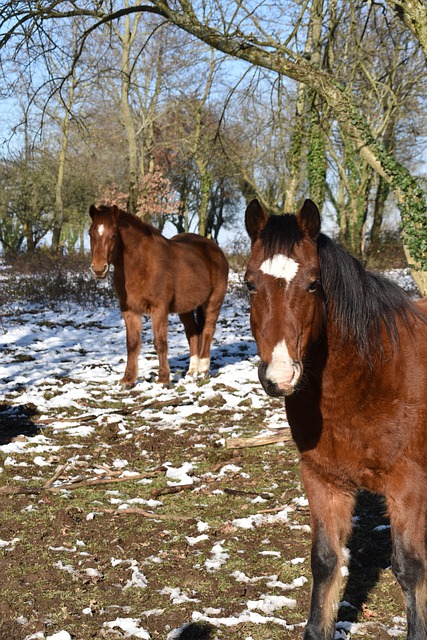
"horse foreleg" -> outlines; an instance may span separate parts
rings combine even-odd
[[[199,331],[194,316],[194,312],[187,312],[189,313],[180,314],[179,316],[183,324],[188,342],[189,343],[190,357],[188,375],[193,376],[197,374],[199,370],[199,354],[198,356]]]
[[[427,595],[426,572],[426,513],[427,505],[424,495],[417,494],[414,488],[426,484],[419,484],[413,474],[405,476],[412,481],[405,492],[401,483],[398,496],[388,497],[388,506],[390,517],[393,549],[392,554],[392,568],[404,594],[407,616],[407,640],[427,640]]]
[[[126,329],[127,361],[125,373],[120,382],[122,389],[129,389],[134,385],[138,371],[138,358],[141,346],[141,336],[142,322],[141,317],[139,314],[129,311],[123,311],[122,315],[125,323]]]
[[[311,566],[313,582],[309,615],[304,635],[304,640],[332,640],[334,637],[338,595],[341,582],[342,546],[347,539],[351,528],[351,517],[355,499],[354,494],[341,491],[333,485],[326,482],[303,463],[302,468],[304,485],[308,497],[310,509],[312,539],[311,560]]]
[[[158,383],[168,386],[170,382],[170,371],[167,352],[168,350],[167,336],[168,328],[168,315],[167,310],[157,310],[152,315],[152,325],[154,340],[154,346],[158,356],[159,366]]]

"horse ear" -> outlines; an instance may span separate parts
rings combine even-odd
[[[320,232],[321,220],[319,210],[316,204],[311,199],[306,199],[303,205],[297,215],[297,219],[298,225],[302,232],[314,240],[316,240]]]
[[[97,209],[95,205],[93,203],[90,207],[89,212],[90,217],[93,219],[97,212]]]
[[[246,208],[245,217],[245,224],[246,230],[253,245],[254,243],[264,228],[268,220],[268,217],[257,199],[253,199]]]

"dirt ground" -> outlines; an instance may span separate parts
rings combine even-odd
[[[149,382],[123,394],[110,376],[91,382],[90,393],[78,397],[83,384],[71,367],[68,375],[52,375],[38,383],[49,410],[28,401],[25,380],[0,402],[0,640],[83,640],[107,638],[135,638],[197,640],[286,640],[301,638],[307,615],[311,585],[309,512],[301,483],[298,454],[285,428],[269,432],[283,437],[281,441],[261,446],[234,447],[232,437],[258,438],[277,416],[285,422],[283,403],[265,397],[255,377],[244,394],[220,374],[230,351],[225,343],[217,352],[222,359],[209,380],[188,384],[178,373],[166,397]],[[340,601],[336,638],[367,637],[376,640],[406,635],[402,596],[390,568],[390,532],[381,501],[362,492],[354,520],[353,535],[343,556],[344,580]],[[31,366],[26,349],[15,342],[5,352],[8,362]],[[235,378],[239,383],[239,363],[255,353],[244,342],[234,345]],[[234,313],[248,313],[241,301],[231,301],[236,310],[224,319],[223,335]],[[61,393],[76,387],[74,403],[63,406]],[[78,332],[82,322],[77,318],[70,329]],[[88,358],[82,347],[78,357]]]
[[[209,417],[179,435],[153,429],[141,432],[133,413],[124,416],[129,437],[123,438],[115,422],[96,424],[96,434],[85,439],[71,459],[68,454],[74,443],[64,434],[54,436],[61,448],[53,463],[64,484],[76,483],[76,487],[53,492],[48,485],[54,475],[51,466],[36,471],[33,466],[19,468],[20,481],[6,470],[1,477],[2,487],[25,489],[26,493],[1,495],[1,539],[16,542],[0,549],[0,570],[3,577],[0,600],[0,639],[21,640],[37,632],[50,636],[65,628],[76,639],[127,637],[118,629],[109,629],[104,623],[121,618],[138,618],[152,639],[165,638],[169,632],[187,625],[178,638],[297,638],[306,617],[310,591],[308,509],[300,500],[302,493],[296,449],[292,444],[275,444],[257,448],[228,449],[218,443],[216,425],[228,423],[231,412],[218,400],[210,406]],[[358,522],[350,547],[352,560],[349,583],[342,598],[353,606],[340,608],[340,619],[370,622],[368,638],[390,637],[381,626],[393,627],[393,617],[403,615],[401,596],[389,567],[390,557],[389,528],[372,531],[385,523],[378,500],[363,494],[359,503]],[[282,589],[268,589],[265,582],[274,574],[281,583],[290,584],[303,576],[308,579],[300,587],[284,592],[297,601],[293,607],[274,614],[286,620],[287,629],[273,622],[254,624],[249,621],[230,626],[194,621],[194,612],[215,611],[214,618],[238,616],[248,601],[256,601],[267,592],[283,595]],[[22,408],[27,420],[14,420],[11,409],[1,406],[1,443],[38,433],[49,434],[49,426],[39,424],[31,408]],[[192,484],[174,487],[167,484],[165,461],[196,461],[198,480]],[[286,520],[266,519],[258,526],[243,530],[233,522],[253,514],[274,515],[288,508]],[[229,557],[219,571],[205,569],[215,543],[219,543]],[[127,460],[139,477],[122,482],[113,472],[115,459]],[[247,437],[262,425],[265,411],[252,411],[253,425],[246,425]],[[197,522],[207,522],[210,536],[193,545],[187,539],[199,536]],[[146,578],[147,585],[130,584],[134,565]],[[156,509],[130,501],[136,498],[162,502]],[[116,511],[110,496],[117,496],[126,509]],[[260,580],[238,582],[235,571]],[[150,482],[140,484],[142,474]],[[112,482],[90,484],[104,479]]]

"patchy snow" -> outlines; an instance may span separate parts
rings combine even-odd
[[[222,565],[226,563],[230,556],[226,549],[222,546],[225,541],[223,541],[215,544],[212,548],[211,553],[211,557],[205,561],[205,566],[208,571],[218,571]]]
[[[3,540],[0,539],[0,548],[3,548],[8,550],[12,550],[14,549],[17,542],[19,542],[20,538],[13,538],[13,539],[9,541]]]
[[[23,406],[34,405],[40,414],[39,424],[49,424],[49,436],[27,434],[0,446],[0,465],[14,467],[33,465],[37,475],[47,467],[48,478],[54,473],[59,447],[55,442],[55,434],[65,431],[75,439],[67,461],[76,482],[79,478],[79,443],[94,432],[95,427],[84,423],[90,418],[100,425],[116,425],[122,438],[129,436],[122,416],[128,407],[148,421],[153,420],[158,431],[168,431],[173,437],[185,434],[193,416],[208,414],[210,406],[205,402],[216,398],[219,384],[227,390],[221,392],[223,403],[234,410],[230,422],[217,427],[216,446],[223,447],[226,438],[240,436],[247,412],[252,408],[269,408],[270,402],[258,382],[256,347],[250,332],[247,300],[230,293],[226,298],[216,330],[212,351],[211,377],[201,384],[186,375],[188,364],[188,350],[185,336],[177,317],[171,315],[169,329],[169,358],[172,374],[172,388],[164,388],[151,380],[158,368],[149,319],[143,323],[143,345],[139,361],[139,376],[133,394],[121,393],[122,410],[95,408],[88,412],[85,404],[102,394],[103,402],[120,394],[119,383],[125,367],[125,326],[116,307],[86,308],[69,303],[58,309],[26,305],[14,305],[13,312],[0,327],[0,336],[2,392],[10,407],[11,416],[18,419]],[[304,624],[288,625],[283,609],[295,607],[296,599],[278,594],[298,590],[308,582],[305,574],[288,583],[281,581],[277,575],[250,576],[230,568],[232,558],[224,540],[216,540],[207,521],[198,520],[183,538],[187,546],[196,552],[202,543],[209,542],[208,556],[197,567],[213,574],[226,571],[240,583],[265,585],[266,592],[259,599],[242,602],[241,612],[225,617],[220,609],[202,608],[196,591],[192,593],[178,585],[179,576],[171,576],[171,582],[160,590],[159,594],[174,605],[187,602],[195,603],[191,620],[207,622],[217,628],[251,624],[275,624],[301,635]],[[296,509],[307,507],[307,499],[301,496],[274,513],[260,512],[246,517],[230,518],[230,526],[243,533],[276,523],[286,524],[290,530],[308,530],[290,521]],[[151,639],[141,620],[162,614],[163,608],[138,612],[139,617],[117,617],[103,623],[99,636]],[[213,478],[198,474],[197,463],[183,460],[179,466],[170,462],[164,463],[168,487],[198,486]],[[111,566],[125,572],[126,576],[121,588],[148,590],[151,582],[135,559],[111,557]],[[161,500],[128,499],[118,490],[105,493],[116,510],[141,507],[152,511],[162,506]],[[287,427],[285,407],[269,412],[264,433],[270,434]],[[352,634],[365,633],[367,625],[337,622],[336,638],[349,638]],[[218,469],[215,478],[249,478],[238,464],[228,463]],[[72,638],[66,629],[52,635],[40,632],[25,636],[24,640],[68,640]],[[127,459],[116,458],[111,465],[117,474],[131,477],[135,472]],[[81,569],[59,559],[52,564],[59,571],[69,574],[71,580]],[[270,558],[272,568],[284,561],[283,553],[271,548],[258,552]],[[85,541],[50,548],[53,553],[69,553],[85,546]],[[298,557],[286,560],[292,565],[301,565],[301,573],[309,574],[309,563],[306,558]],[[393,628],[386,629],[389,636],[403,634],[405,621],[396,617]],[[413,286],[408,274],[398,271],[388,274],[405,286]],[[19,538],[0,540],[0,548],[6,553],[19,543]],[[102,579],[102,572],[90,566],[84,570],[89,579]],[[167,640],[178,639],[188,624],[176,629],[169,629]],[[170,410],[170,404],[176,396],[178,386],[185,401]],[[84,515],[87,521],[98,517],[98,505],[94,503],[92,511]],[[143,564],[162,563],[162,557],[149,556]],[[262,512],[263,499],[259,496],[253,500]],[[144,395],[144,406],[138,406],[138,392]],[[92,615],[91,607],[83,609],[84,616]],[[67,409],[72,409],[77,416],[73,421]],[[69,493],[65,489],[60,495],[66,500]],[[64,410],[64,420],[60,419],[60,409]],[[139,483],[151,483],[149,477]],[[106,449],[111,445],[106,442],[101,445]]]
[[[172,482],[167,483],[172,486],[192,484],[195,482],[195,478],[187,474],[193,469],[193,463],[185,462],[181,467],[177,468],[173,467],[170,462],[167,462],[163,465],[167,467],[166,477],[171,478]]]
[[[296,600],[282,596],[263,595],[260,600],[254,601],[248,601],[247,604],[249,610],[259,609],[265,613],[270,613],[284,607],[296,607]]]
[[[140,626],[141,620],[136,618],[118,618],[113,621],[104,623],[104,627],[111,629],[118,628],[125,632],[123,637],[127,638],[134,637],[139,638],[145,640],[150,640],[151,635]]]

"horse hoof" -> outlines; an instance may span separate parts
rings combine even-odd
[[[120,381],[120,389],[123,391],[130,390],[134,385],[134,383],[126,381]]]
[[[165,388],[169,388],[170,386],[170,382],[168,379],[167,381],[158,379],[157,382],[157,383],[161,385]]]

